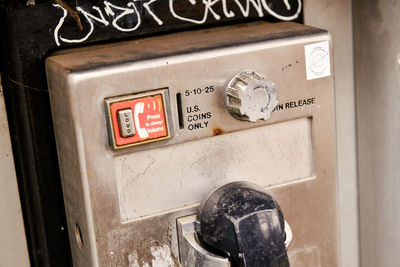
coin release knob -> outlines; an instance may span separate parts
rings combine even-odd
[[[275,108],[278,103],[276,96],[277,90],[276,85],[262,74],[253,70],[246,70],[237,74],[231,79],[226,88],[224,97],[225,101],[225,106],[228,112],[235,118],[239,120],[254,122],[260,119],[267,120],[270,116],[271,111]]]

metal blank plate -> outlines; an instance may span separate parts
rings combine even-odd
[[[115,158],[115,174],[118,190],[121,221],[126,221],[179,209],[201,202],[209,192],[218,187],[229,182],[241,180],[254,182],[263,186],[268,186],[282,184],[301,179],[306,179],[314,176],[314,167],[312,151],[311,130],[311,119],[307,118],[295,120],[226,134],[193,142],[173,145],[164,148],[142,151],[134,153],[134,157],[122,155]],[[149,200],[149,188],[156,197]],[[179,167],[172,163],[177,162]]]

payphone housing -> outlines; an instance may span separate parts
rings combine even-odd
[[[200,203],[211,190],[234,181],[248,181],[264,187],[276,199],[293,231],[293,241],[288,252],[290,266],[338,266],[338,242],[334,98],[330,37],[326,31],[293,23],[267,23],[258,22],[147,38],[106,45],[62,51],[48,58],[46,63],[72,253],[74,266],[182,266],[179,251],[177,219],[196,213]],[[230,82],[239,73],[248,71],[259,74],[276,87],[276,102],[264,118],[251,119],[246,115],[233,115],[228,105]]]

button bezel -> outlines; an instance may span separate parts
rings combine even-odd
[[[108,132],[110,147],[114,150],[151,143],[158,141],[165,140],[171,138],[171,120],[169,94],[168,88],[164,88],[143,92],[120,96],[106,98],[104,101],[105,105],[106,112],[106,116]],[[113,118],[112,105],[123,102],[127,102],[132,101],[138,99],[149,97],[154,97],[158,95],[161,96],[162,101],[163,117],[164,115],[163,121],[165,122],[166,130],[166,134],[162,136],[141,141],[136,141],[132,140],[128,141],[138,135],[137,131],[134,126],[133,128],[136,134],[128,137],[123,138],[120,133],[119,125],[119,121],[114,121],[117,117]],[[126,140],[123,142],[120,141],[121,138]],[[123,108],[114,112],[116,113],[121,110],[123,110]],[[132,109],[132,115],[134,112]]]

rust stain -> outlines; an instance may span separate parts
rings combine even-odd
[[[217,127],[213,129],[213,135],[215,136],[220,135],[224,133],[224,131],[218,127]]]
[[[54,0],[55,2],[65,9],[72,18],[74,18],[77,24],[77,25],[81,31],[83,30],[83,26],[77,11],[73,10],[70,6],[61,0]]]

